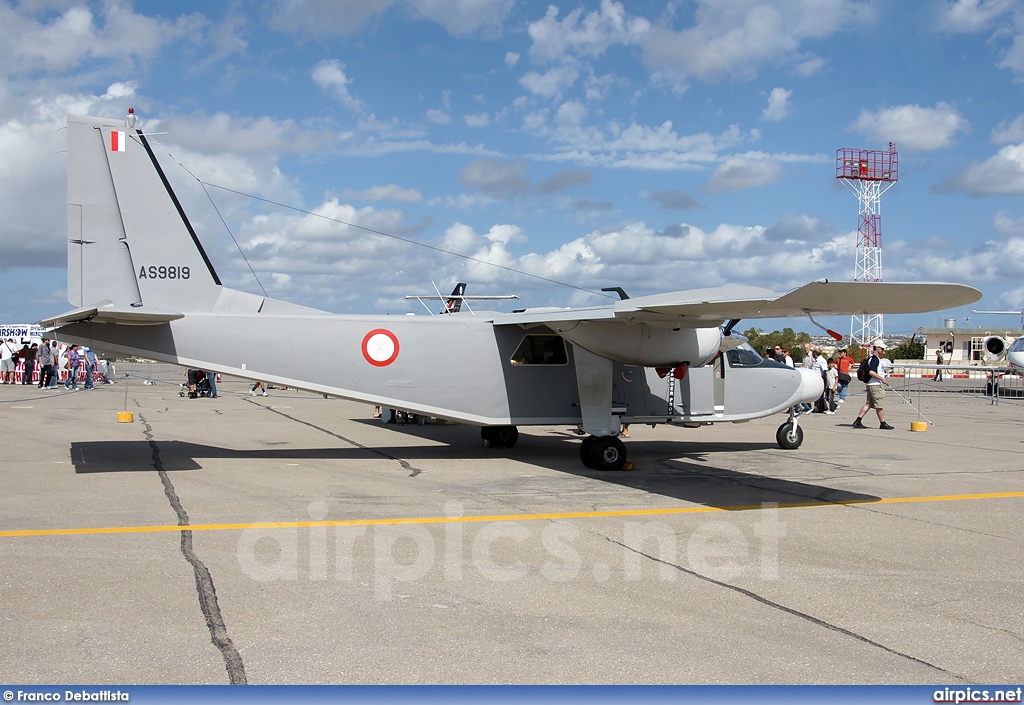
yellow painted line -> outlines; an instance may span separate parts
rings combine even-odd
[[[696,507],[523,514],[446,517],[335,520],[277,522],[200,524],[184,526],[174,525],[152,525],[144,526],[9,530],[0,532],[0,538],[35,536],[178,532],[182,530],[199,531],[222,531],[256,529],[281,529],[321,527],[467,523],[625,517],[642,516],[655,516],[761,510],[767,508],[760,504],[723,507]],[[1024,491],[1013,492],[870,499],[835,502],[815,501],[768,504],[768,508],[784,509],[845,506],[864,504],[893,504],[1019,498],[1024,497]]]

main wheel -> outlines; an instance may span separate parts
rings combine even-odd
[[[606,471],[622,470],[626,459],[626,451],[625,446],[616,436],[605,436],[595,439],[591,453],[591,460],[595,469]]]
[[[579,451],[580,459],[584,466],[590,469],[594,469],[593,450],[594,444],[597,440],[597,436],[589,435],[582,441]]]
[[[510,448],[514,446],[518,440],[519,434],[516,426],[501,426],[481,427],[481,436],[483,440],[493,447],[500,448]]]
[[[494,432],[494,440],[499,448],[510,448],[514,446],[518,440],[519,434],[518,430],[516,426],[508,425],[510,426],[503,426],[495,427]]]
[[[802,444],[803,436],[803,429],[799,426],[794,427],[793,421],[787,421],[778,428],[776,435],[776,439],[779,446],[784,449],[789,450],[797,449]]]

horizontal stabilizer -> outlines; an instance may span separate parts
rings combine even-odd
[[[82,323],[86,322],[97,323],[129,325],[156,325],[183,318],[184,314],[177,312],[147,310],[125,309],[110,307],[94,307],[77,309],[40,322],[44,328],[53,328],[75,323]]]

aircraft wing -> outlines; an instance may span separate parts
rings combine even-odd
[[[586,320],[613,319],[625,322],[678,323],[685,325],[714,326],[730,319],[782,318],[815,315],[892,314],[932,312],[969,304],[981,299],[981,292],[969,286],[946,283],[882,283],[830,282],[821,279],[783,294],[756,287],[724,287],[666,293],[617,301],[613,306],[572,309],[546,309],[499,316],[494,321],[496,325],[547,323]]]
[[[75,323],[85,322],[102,323],[114,323],[124,325],[155,325],[182,318],[184,314],[178,312],[116,308],[112,307],[94,307],[77,309],[52,318],[39,321],[44,328],[53,328]]]

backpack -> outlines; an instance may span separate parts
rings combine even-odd
[[[860,364],[856,374],[858,380],[865,383],[871,380],[870,369],[869,364],[870,356],[866,356]]]

